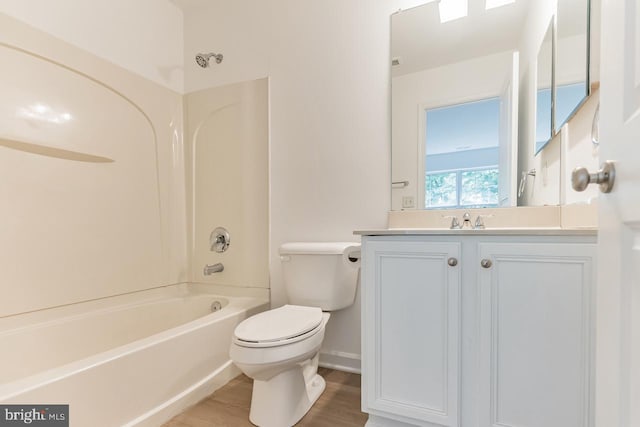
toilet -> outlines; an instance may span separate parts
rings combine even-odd
[[[249,421],[262,427],[290,427],[299,421],[308,411],[325,389],[325,380],[317,373],[319,353],[330,312],[348,307],[354,303],[360,262],[360,245],[352,242],[333,242],[307,243],[284,243],[279,250],[282,265],[284,282],[289,304],[253,316],[240,323],[235,329],[230,350],[230,357],[240,370],[254,380]]]

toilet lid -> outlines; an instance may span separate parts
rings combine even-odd
[[[290,305],[286,305],[279,308],[263,312],[253,316],[241,322],[236,328],[234,333],[236,338],[242,341],[251,342],[275,342],[289,339],[306,333],[317,327],[322,321],[323,314],[320,308]]]

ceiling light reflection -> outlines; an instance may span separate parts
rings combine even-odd
[[[17,116],[23,118],[36,120],[49,123],[62,124],[69,122],[73,119],[73,115],[67,112],[56,111],[46,104],[37,103],[24,108],[19,108],[17,111]]]

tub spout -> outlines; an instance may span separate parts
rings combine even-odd
[[[222,263],[215,263],[217,264],[209,265],[210,264],[205,265],[203,273],[205,274],[203,275],[211,275],[214,273],[222,272],[224,269],[224,267]]]

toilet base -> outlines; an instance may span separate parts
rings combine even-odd
[[[261,427],[291,427],[303,417],[323,392],[326,386],[324,378],[317,374],[317,355],[315,359],[303,364],[297,365],[293,368],[283,372],[266,381],[254,380],[249,420],[254,424]]]

